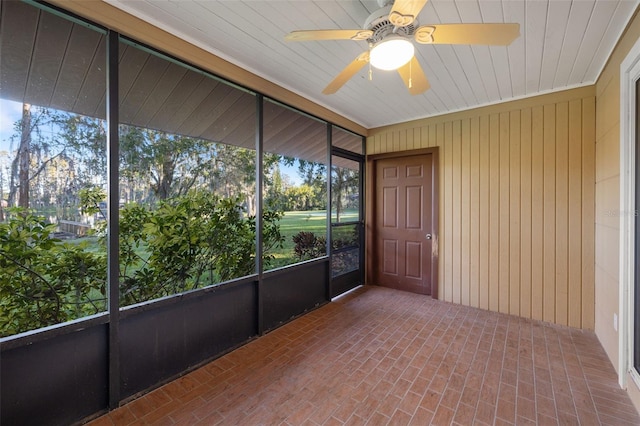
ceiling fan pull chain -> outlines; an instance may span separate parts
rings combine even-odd
[[[368,72],[369,77],[369,81],[372,81],[372,69],[370,61],[369,63],[369,74]]]

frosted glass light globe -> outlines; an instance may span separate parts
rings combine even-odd
[[[370,61],[371,65],[379,69],[386,70],[394,70],[400,68],[412,59],[414,55],[414,46],[412,42],[399,36],[386,38],[378,43],[371,49],[370,56]]]

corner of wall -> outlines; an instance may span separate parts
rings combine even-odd
[[[626,371],[627,359],[626,348],[628,316],[627,309],[624,304],[623,284],[628,278],[624,268],[621,268],[621,256],[628,252],[625,230],[630,219],[626,215],[633,207],[628,208],[625,194],[630,194],[626,178],[630,174],[622,171],[627,169],[627,158],[634,158],[623,151],[625,146],[621,142],[625,136],[621,134],[621,124],[623,115],[621,102],[624,83],[621,77],[621,70],[627,57],[640,37],[640,17],[637,13],[627,27],[596,84],[596,171],[595,190],[596,194],[595,239],[595,331],[596,335],[619,375],[619,383],[625,387],[636,408],[640,408],[640,389]]]
[[[636,409],[640,412],[640,388],[629,374],[627,374],[627,393],[629,394],[630,398]]]

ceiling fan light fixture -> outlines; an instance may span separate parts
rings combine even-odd
[[[382,70],[395,70],[401,67],[410,61],[414,55],[414,44],[409,40],[399,36],[392,36],[384,39],[374,45],[370,52],[370,62],[372,66]]]

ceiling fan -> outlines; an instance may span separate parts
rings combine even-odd
[[[291,32],[284,37],[286,41],[343,40],[366,41],[370,49],[358,55],[323,91],[324,94],[333,94],[338,90],[364,66],[369,63],[369,80],[372,74],[371,66],[384,70],[397,70],[412,96],[425,92],[430,86],[426,76],[414,54],[415,50],[412,39],[421,44],[457,44],[508,45],[519,36],[519,23],[436,24],[419,26],[417,16],[428,0],[377,0],[381,8],[373,13],[366,19],[363,29],[339,30],[300,30]]]

